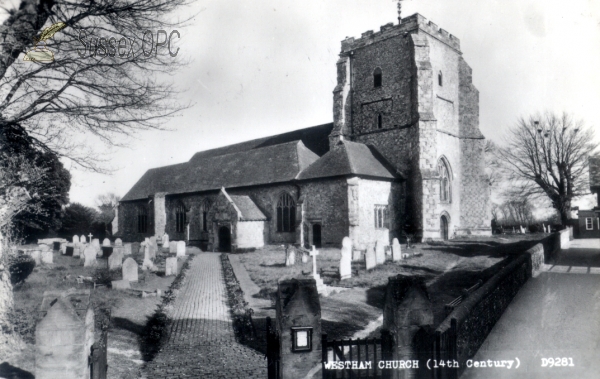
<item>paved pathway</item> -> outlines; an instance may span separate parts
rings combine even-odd
[[[557,265],[551,270],[541,273],[539,277],[530,279],[513,300],[475,356],[473,360],[515,360],[512,368],[476,368],[468,369],[460,379],[517,378],[599,378],[600,362],[598,356],[600,348],[600,275],[579,275],[567,272],[554,272]],[[542,358],[572,358],[573,367],[542,367]],[[520,359],[520,367],[515,369],[516,358]],[[574,267],[564,266],[573,271]],[[589,267],[581,267],[587,271]]]
[[[219,254],[215,253],[201,253],[194,258],[180,291],[173,305],[171,315],[173,322],[168,341],[152,362],[143,370],[146,378],[197,378],[201,379],[238,378],[266,378],[266,370],[267,362],[262,354],[236,342],[232,326],[232,322],[227,303],[227,292],[224,282]]]

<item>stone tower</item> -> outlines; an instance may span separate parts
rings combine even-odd
[[[342,43],[340,58],[337,63],[337,85],[334,91],[334,128],[329,138],[331,147],[342,137],[346,139],[374,146],[406,179],[406,205],[395,207],[402,213],[393,216],[403,218],[397,225],[408,224],[422,238],[442,239],[464,234],[490,234],[489,185],[484,174],[483,157],[484,137],[479,130],[479,93],[472,83],[472,71],[461,55],[460,40],[418,14],[400,20],[399,24],[390,23],[382,26],[379,32],[367,31],[359,39],[347,38]]]

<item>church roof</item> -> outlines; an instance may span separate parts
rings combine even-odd
[[[356,175],[383,178],[386,179],[394,179],[399,176],[387,161],[377,152],[375,148],[359,143],[344,140],[339,142],[337,146],[324,155],[298,175],[297,179],[311,179],[336,176]]]
[[[146,199],[151,195],[162,192],[173,194],[178,194],[220,189],[221,187],[230,188],[284,182],[292,180],[305,168],[318,159],[317,155],[306,147],[300,139],[296,141],[230,153],[205,154],[203,157],[196,154],[189,162],[156,168],[148,170],[120,201],[128,201]]]
[[[252,221],[267,220],[267,218],[249,196],[230,195],[231,200],[235,204],[237,208],[241,213],[241,217],[243,221]]]
[[[589,156],[589,172],[590,188],[598,190],[600,189],[600,156]]]

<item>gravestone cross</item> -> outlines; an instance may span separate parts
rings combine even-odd
[[[317,250],[316,249],[314,245],[312,245],[312,249],[309,254],[312,256],[313,260],[313,278],[315,279],[317,287],[318,292],[320,292],[325,289],[325,286],[323,281],[318,273],[317,268],[317,255],[319,255],[319,251]]]
[[[92,238],[93,236],[91,232],[88,236],[89,238],[90,243],[92,240]]]

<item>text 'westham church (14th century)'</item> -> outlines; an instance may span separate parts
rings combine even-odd
[[[334,90],[333,123],[322,125],[197,153],[188,162],[148,170],[122,199],[118,211],[118,235],[127,240],[142,240],[146,237],[168,233],[171,239],[186,240],[205,249],[223,251],[254,248],[271,243],[291,243],[321,246],[340,246],[343,237],[349,236],[357,248],[366,248],[378,241],[388,244],[391,238],[412,234],[423,239],[446,239],[465,234],[490,234],[489,184],[484,173],[484,138],[479,129],[479,93],[472,83],[472,70],[462,57],[459,40],[418,13],[382,27],[379,32],[367,31],[359,38],[348,38],[343,41],[337,67],[337,85]]]

